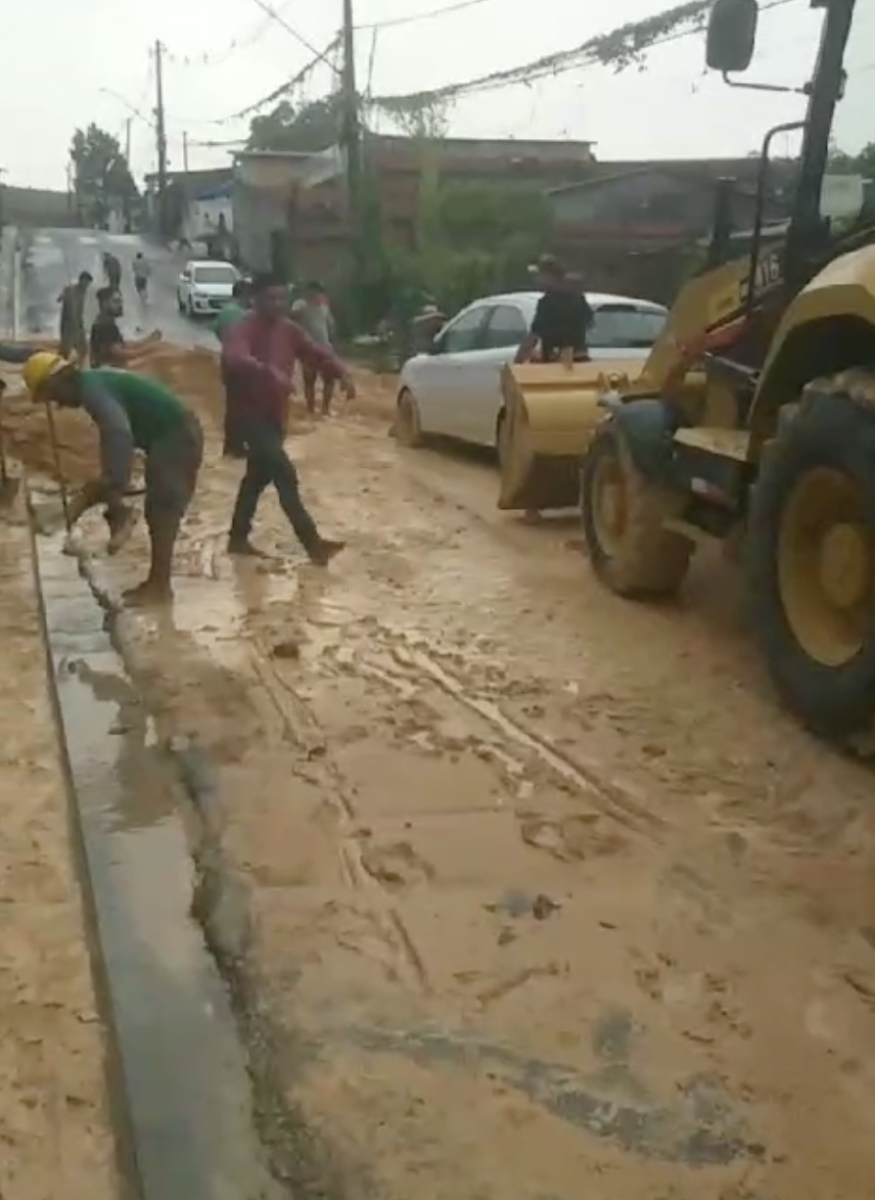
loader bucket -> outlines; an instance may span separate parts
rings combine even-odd
[[[608,391],[630,387],[641,374],[644,361],[617,360],[567,364],[515,364],[504,367],[501,377],[505,416],[501,437],[501,480],[498,507],[503,510],[545,510],[576,506],[579,501],[580,463],[598,422],[606,415],[598,400]]]

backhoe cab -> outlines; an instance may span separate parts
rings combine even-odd
[[[866,204],[867,182],[852,174],[833,179],[827,171],[833,146],[851,155],[875,138],[864,65],[870,62],[875,13],[869,0],[820,0],[821,30],[812,78],[793,90],[806,95],[804,119],[769,131],[764,137],[752,228],[743,229],[745,250],[730,258],[726,196],[722,202],[724,227],[712,244],[712,264],[680,292],[667,329],[637,380],[601,397],[607,413],[585,451],[581,479],[582,524],[592,566],[605,584],[626,597],[672,594],[681,586],[695,548],[703,541],[732,538],[741,541],[757,637],[772,677],[786,704],[816,733],[847,741],[872,732],[875,713],[875,218]],[[715,0],[707,34],[707,62],[735,87],[754,59],[759,11],[756,0]],[[790,220],[775,231],[763,218],[776,137],[793,129],[802,134]],[[772,91],[773,85],[759,81],[749,86]]]

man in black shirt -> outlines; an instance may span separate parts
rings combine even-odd
[[[539,343],[543,362],[557,362],[564,351],[570,353],[575,360],[588,360],[586,335],[593,318],[593,312],[576,279],[567,275],[561,263],[551,255],[542,255],[537,268],[538,281],[544,292],[538,303],[529,334],[520,347],[515,362],[528,362]]]
[[[90,338],[90,362],[92,367],[114,366],[124,368],[150,347],[162,339],[158,330],[145,338],[127,343],[118,326],[118,319],[122,314],[122,301],[119,292],[107,286],[98,290],[99,313],[92,326]]]

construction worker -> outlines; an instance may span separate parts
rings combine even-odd
[[[161,342],[162,334],[157,329],[142,339],[126,341],[118,325],[118,318],[122,315],[123,307],[121,295],[118,291],[109,287],[98,289],[97,296],[99,311],[91,329],[89,349],[91,367],[111,366],[124,368],[131,365],[151,348]]]
[[[87,340],[84,319],[84,310],[87,293],[93,281],[93,277],[89,271],[82,271],[75,283],[68,284],[59,295],[58,300],[61,306],[60,319],[60,352],[65,358],[75,352],[81,361],[85,361],[87,354]]]
[[[212,328],[220,344],[224,345],[225,337],[229,329],[246,316],[250,309],[252,289],[250,280],[240,279],[233,284],[231,301],[222,308],[217,316]],[[233,387],[229,387],[223,358],[221,367],[225,399],[223,457],[236,458],[244,458],[246,452],[237,430],[238,419],[233,407]]]
[[[282,508],[312,562],[324,567],[345,545],[323,538],[300,497],[297,472],[284,449],[284,431],[297,359],[317,372],[337,378],[349,397],[354,396],[354,383],[347,369],[330,348],[315,342],[286,314],[287,298],[284,282],[276,275],[262,275],[253,281],[253,312],[229,328],[223,343],[223,360],[230,396],[240,420],[239,433],[246,447],[247,465],[235,504],[227,549],[232,555],[259,555],[250,542],[251,527],[262,492],[273,483]]]
[[[335,325],[326,288],[319,281],[312,281],[306,284],[302,297],[293,303],[290,315],[303,329],[312,341],[331,350],[335,337]],[[302,367],[304,397],[307,410],[313,415],[316,411],[316,387],[320,376],[315,368],[303,362]],[[322,389],[321,414],[325,416],[329,415],[334,389],[334,375],[322,377]]]
[[[135,449],[145,454],[145,516],[151,543],[150,571],[144,583],[124,593],[128,604],[161,603],[172,599],[171,574],[173,553],[180,525],[194,493],[203,454],[203,431],[196,417],[175,394],[155,380],[130,372],[111,368],[83,369],[59,355],[41,351],[26,362],[21,373],[32,396],[65,408],[82,408],[96,425],[100,440],[101,475],[74,496],[69,513],[73,522],[93,506],[104,502],[110,531],[109,552],[116,553],[126,541],[133,529],[134,515],[123,499],[130,488]]]

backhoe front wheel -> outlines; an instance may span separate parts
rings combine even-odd
[[[583,533],[592,566],[599,579],[617,593],[631,598],[666,596],[676,593],[684,581],[694,547],[690,540],[664,527],[664,521],[673,508],[671,492],[647,478],[636,467],[621,432],[613,420],[608,420],[599,427],[587,451],[582,471],[581,514]]]
[[[751,505],[747,554],[753,620],[768,669],[785,703],[815,732],[825,737],[846,738],[870,732],[875,714],[875,376],[856,371],[819,384],[803,402],[793,420],[780,425],[776,439],[766,448]]]

